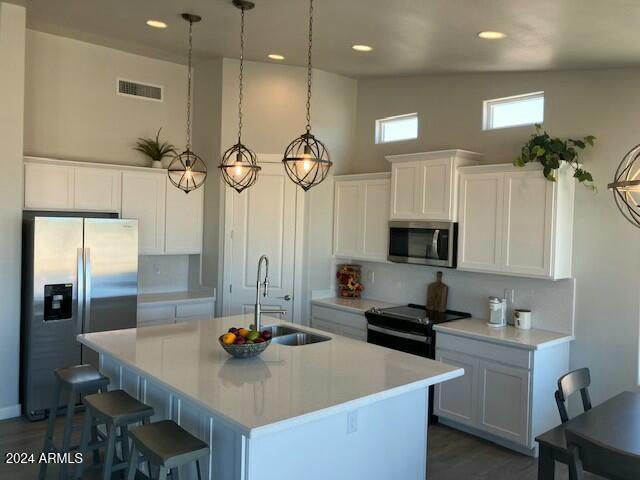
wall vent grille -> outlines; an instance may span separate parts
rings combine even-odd
[[[161,102],[163,101],[163,87],[159,86],[141,83],[122,79],[117,79],[117,94],[122,95]]]

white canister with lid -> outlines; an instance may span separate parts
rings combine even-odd
[[[531,328],[532,314],[531,310],[525,309],[515,309],[514,312],[514,326],[519,329],[526,330],[532,329]]]

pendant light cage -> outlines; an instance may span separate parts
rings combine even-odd
[[[306,132],[289,144],[285,152],[283,162],[286,172],[290,179],[306,191],[322,182],[328,175],[332,162],[330,161],[328,152],[323,143],[317,140],[310,132]]]
[[[238,141],[224,153],[219,168],[225,183],[240,193],[247,188],[251,187],[257,180],[261,167],[257,165],[257,157],[255,153],[243,144],[241,139],[243,123],[242,109],[243,93],[244,67],[244,35],[245,11],[253,9],[255,4],[248,0],[232,0],[233,5],[241,11],[240,34],[239,90],[238,103]]]
[[[614,199],[618,208],[624,217],[633,225],[640,228],[640,145],[637,145],[626,154],[616,171],[614,181],[607,186],[613,193]]]
[[[192,87],[192,64],[193,36],[193,23],[201,22],[201,17],[197,15],[186,13],[182,13],[182,18],[189,23],[188,71],[187,100],[186,129],[186,148],[182,153],[174,157],[168,168],[168,177],[173,185],[187,193],[198,188],[204,184],[207,176],[207,167],[203,160],[191,150],[191,119]]]
[[[309,2],[309,24],[307,77],[306,132],[289,144],[284,153],[283,164],[288,177],[305,191],[321,183],[327,176],[332,165],[329,154],[324,144],[311,133],[311,108],[312,86],[312,53],[313,31],[313,0]]]

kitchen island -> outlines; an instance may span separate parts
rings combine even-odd
[[[111,388],[121,388],[156,409],[152,420],[172,419],[211,446],[211,456],[205,464],[205,478],[242,480],[293,479],[424,479],[426,475],[428,387],[463,375],[461,368],[296,325],[286,325],[331,337],[328,341],[303,346],[291,346],[272,343],[260,357],[252,359],[233,359],[218,345],[218,337],[232,326],[246,326],[252,323],[252,315],[239,315],[170,325],[85,334],[77,337],[81,343],[99,353],[101,370],[111,378]],[[195,470],[190,467],[182,472],[181,478],[195,478]],[[263,318],[264,326],[283,322],[271,318]]]

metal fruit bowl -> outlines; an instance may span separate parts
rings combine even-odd
[[[219,342],[225,351],[234,357],[239,358],[250,358],[255,357],[259,355],[268,347],[272,340],[265,341],[260,343],[246,344],[225,344],[219,338]]]

